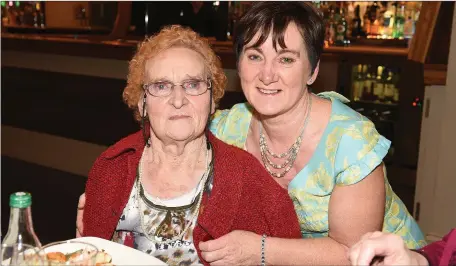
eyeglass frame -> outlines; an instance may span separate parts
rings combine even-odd
[[[199,94],[196,95],[188,94],[186,90],[183,86],[183,83],[185,83],[185,81],[180,83],[175,83],[168,81],[160,81],[144,84],[142,86],[144,91],[148,93],[150,95],[154,97],[163,98],[168,96],[171,95],[174,89],[174,87],[178,85],[178,86],[182,87],[185,94],[189,96],[199,96],[207,92],[207,91],[212,89],[212,82],[210,78],[207,78],[207,80],[193,79],[194,81],[205,82],[206,84],[207,85],[205,90]],[[154,95],[149,91],[148,86],[153,84],[156,83],[160,83],[160,82],[164,83],[168,83],[172,84],[171,90],[170,90],[169,94],[161,96]]]

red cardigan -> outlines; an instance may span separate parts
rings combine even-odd
[[[442,240],[434,242],[424,247],[420,250],[426,257],[428,261],[430,266],[445,266],[449,265],[452,266],[456,266],[456,228],[450,231]]]
[[[247,152],[224,143],[209,133],[209,138],[215,155],[213,187],[210,197],[204,195],[198,218],[198,222],[201,226],[196,225],[193,234],[194,243],[201,261],[205,263],[200,254],[199,242],[221,237],[234,230],[244,230],[266,235],[284,238],[301,238],[300,226],[291,200],[286,190],[279,186],[269,175],[257,159]],[[110,147],[97,158],[89,174],[86,186],[86,202],[83,219],[84,227],[84,236],[93,236],[108,239],[112,237],[124,208],[128,201],[136,176],[138,164],[144,148],[144,139],[140,131],[127,137]]]

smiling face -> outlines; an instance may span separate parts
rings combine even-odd
[[[197,96],[191,96],[186,94],[181,86],[176,85],[170,95],[163,97],[154,97],[147,93],[146,102],[146,109],[149,119],[152,133],[159,139],[163,141],[186,141],[194,139],[202,135],[206,126],[208,117],[210,112],[210,93],[209,91]],[[206,80],[208,78],[204,59],[201,55],[190,49],[177,47],[165,50],[147,61],[145,67],[145,77],[144,84],[149,84],[155,82],[170,82],[174,84],[182,84],[182,82],[190,80]],[[142,99],[139,104],[140,111],[142,109]]]
[[[306,84],[311,77],[311,68],[302,36],[298,29],[294,23],[290,23],[287,28],[284,34],[284,40],[287,47],[283,48],[277,45],[277,52],[273,46],[272,34],[270,34],[266,41],[258,47],[252,47],[259,37],[259,33],[250,42],[245,45],[239,60],[238,66],[240,79],[243,91],[249,103],[261,114],[267,116],[276,116],[284,113],[291,109],[302,99],[306,92],[307,86]],[[314,76],[317,74],[318,70],[316,70]]]

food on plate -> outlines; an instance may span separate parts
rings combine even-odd
[[[46,256],[48,261],[62,262],[66,262],[66,258],[65,254],[64,254],[60,252],[49,252],[51,253],[47,253]]]
[[[108,253],[103,250],[100,251],[102,252],[97,253],[96,258],[96,266],[102,266],[100,265],[107,266],[113,266],[112,262],[112,258]]]
[[[91,256],[93,251],[85,249],[81,249],[71,253],[65,254],[61,252],[49,252],[45,254],[50,265],[72,264],[72,262],[77,263],[83,261],[85,257],[87,258]],[[112,262],[112,258],[110,254],[109,254],[104,250],[102,250],[96,254],[95,261],[95,266],[113,266]]]

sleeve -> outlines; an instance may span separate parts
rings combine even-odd
[[[261,204],[266,222],[268,226],[269,232],[268,236],[284,238],[301,238],[301,234],[300,227],[293,203],[287,192],[287,190],[283,188],[272,178],[270,176],[258,160],[252,156],[251,160],[248,164],[250,169],[246,169],[250,176],[258,183],[262,190],[259,195],[260,195]]]
[[[86,198],[86,204],[84,208],[83,221],[84,226],[83,233],[84,236],[94,236],[106,239],[109,239],[110,232],[106,230],[113,223],[112,218],[113,217],[107,209],[106,202],[112,202],[112,198],[118,196],[118,195],[109,192],[109,184],[108,179],[104,178],[107,174],[107,169],[108,169],[106,161],[101,156],[98,157],[89,173],[85,188]]]
[[[391,142],[377,132],[373,123],[369,120],[365,118],[354,122],[347,126],[342,127],[340,140],[336,152],[334,165],[336,181],[336,185],[350,185],[359,182],[372,172],[376,167],[382,163],[383,159],[387,154],[390,147]]]
[[[426,257],[428,261],[430,266],[439,265],[455,265],[456,261],[456,229],[452,229],[443,239],[439,241],[434,242],[417,251],[421,254]]]
[[[86,236],[94,234],[94,228],[98,226],[97,223],[99,222],[94,218],[98,216],[96,212],[97,206],[97,192],[100,188],[100,184],[101,180],[100,181],[101,160],[99,156],[94,163],[88,175],[88,178],[86,184],[85,191],[86,197],[86,201],[84,209],[83,221],[84,227],[84,236]]]
[[[216,110],[216,111],[212,117],[211,121],[209,123],[209,129],[215,136],[219,138],[223,135],[225,126],[227,120],[228,114],[230,110],[228,109],[224,109],[226,110]]]

